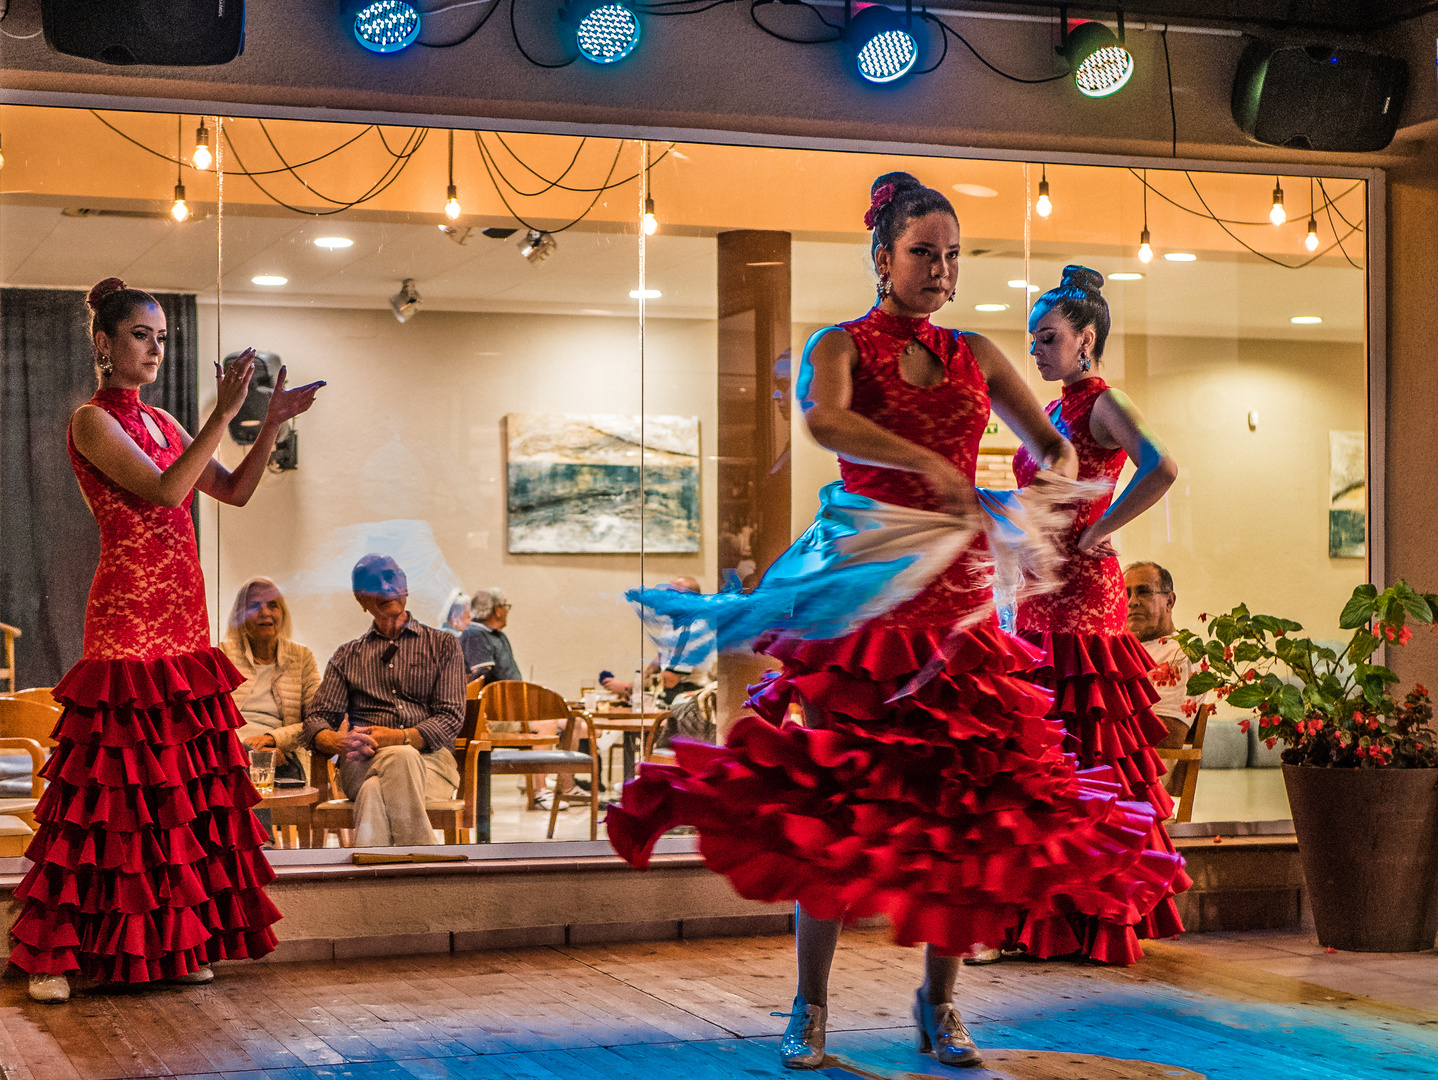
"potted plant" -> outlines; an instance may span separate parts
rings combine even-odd
[[[1254,709],[1254,717],[1238,722],[1246,733],[1254,722],[1270,747],[1283,741],[1282,768],[1318,937],[1323,946],[1356,951],[1411,951],[1432,948],[1438,929],[1438,743],[1428,691],[1421,683],[1396,697],[1397,674],[1373,659],[1380,646],[1404,646],[1412,636],[1408,621],[1432,625],[1438,617],[1438,594],[1423,594],[1401,581],[1381,592],[1370,583],[1357,587],[1340,615],[1340,626],[1353,634],[1341,652],[1296,635],[1304,628],[1290,619],[1251,614],[1243,604],[1222,616],[1200,615],[1206,634],[1179,631],[1178,642],[1197,669],[1186,684],[1190,697],[1209,692],[1239,709]]]

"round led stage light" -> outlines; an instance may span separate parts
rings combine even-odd
[[[381,54],[398,52],[412,45],[418,38],[421,26],[421,17],[417,6],[404,0],[374,0],[358,9],[354,17],[353,32],[359,43],[368,50]]]
[[[1069,31],[1064,51],[1074,75],[1075,85],[1083,95],[1096,98],[1111,95],[1127,84],[1133,74],[1134,62],[1132,55],[1109,28],[1098,22],[1088,21],[1080,24]]]
[[[854,53],[858,74],[866,81],[877,84],[893,83],[913,71],[919,57],[918,41],[911,30],[896,13],[880,4],[861,9],[852,19],[845,34],[845,39]]]
[[[628,7],[618,3],[603,3],[591,7],[577,18],[576,39],[581,56],[595,64],[609,64],[623,59],[632,53],[639,43],[641,30],[638,18]]]

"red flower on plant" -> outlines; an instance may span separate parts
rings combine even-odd
[[[1427,697],[1429,692],[1424,684],[1418,683],[1414,686],[1413,692],[1417,695]]]
[[[1244,734],[1248,734],[1252,725],[1250,720],[1246,719],[1242,719],[1238,721],[1238,727]]]
[[[1405,645],[1411,640],[1412,632],[1406,625],[1399,629],[1397,643],[1400,645]]]
[[[1278,741],[1276,737],[1271,737],[1267,739],[1266,738],[1265,742],[1268,749],[1273,749]]]
[[[1184,717],[1191,717],[1195,715],[1198,710],[1198,705],[1192,698],[1185,698],[1181,706]]]
[[[1198,617],[1201,623],[1205,622],[1211,617],[1206,613],[1199,613]]]

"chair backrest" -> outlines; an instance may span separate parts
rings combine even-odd
[[[1191,730],[1192,734],[1188,744],[1200,751],[1203,747],[1206,734],[1206,726],[1209,719],[1215,710],[1215,705],[1207,704],[1200,707]]]
[[[8,690],[13,692],[15,688],[15,670],[14,639],[23,635],[20,629],[8,624],[0,623],[0,635],[3,635],[3,652],[0,652],[0,663],[4,663],[0,670],[0,680],[8,681]]]
[[[484,680],[482,676],[469,681],[466,688],[466,694],[467,700],[477,700],[484,685]]]
[[[530,732],[530,724],[540,721],[569,721],[571,713],[562,696],[555,692],[539,685],[515,680],[494,682],[485,686],[480,693],[475,732],[476,736],[483,738],[493,725],[500,722],[517,722],[522,732]],[[577,726],[570,724],[566,730],[572,733]]]
[[[0,694],[0,737],[33,739],[46,748],[55,747],[53,731],[62,714],[62,710],[57,704],[47,705],[8,694]]]
[[[6,696],[12,696],[20,699],[36,701],[49,707],[56,708],[62,707],[52,695],[53,687],[33,687],[16,691]]]
[[[0,737],[0,753],[7,751],[17,751],[27,754],[31,759],[32,770],[31,779],[31,798],[37,799],[42,796],[46,785],[45,779],[40,775],[46,759],[42,747],[34,739],[9,737]]]

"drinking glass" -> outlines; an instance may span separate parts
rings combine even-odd
[[[250,779],[261,796],[268,797],[273,793],[274,786],[276,750],[270,748],[250,749]]]

